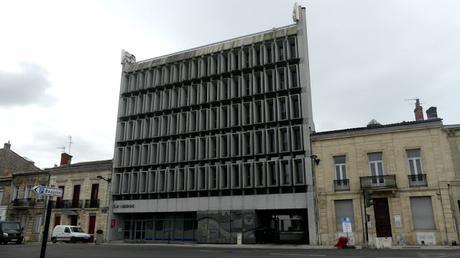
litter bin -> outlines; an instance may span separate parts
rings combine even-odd
[[[96,239],[95,243],[96,245],[100,245],[103,241],[103,231],[101,230],[97,230],[96,233]]]

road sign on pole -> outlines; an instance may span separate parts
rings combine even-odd
[[[49,227],[51,214],[51,211],[53,203],[52,197],[62,197],[63,193],[63,190],[59,188],[54,188],[46,187],[41,185],[37,185],[32,188],[32,189],[37,195],[42,196],[48,196],[48,200],[46,212],[45,223],[43,232],[41,249],[40,254],[40,258],[45,258],[46,253],[46,249],[49,231]]]
[[[32,190],[36,192],[37,195],[45,196],[58,197],[62,197],[63,193],[63,190],[59,188],[51,188],[40,185],[39,185],[32,187]]]

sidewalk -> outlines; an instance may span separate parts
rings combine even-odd
[[[231,248],[240,249],[283,249],[292,250],[299,249],[306,250],[310,249],[315,250],[321,249],[326,250],[337,249],[333,246],[325,246],[303,245],[286,245],[264,244],[245,244],[241,245],[229,244],[209,244],[187,243],[128,243],[121,241],[114,241],[107,243],[102,243],[105,245],[137,245],[160,246],[185,247],[198,248],[226,248],[233,249]],[[460,246],[392,246],[391,248],[383,249],[384,250],[394,249],[395,250],[456,250],[460,250]],[[356,249],[378,249],[372,248],[364,248],[360,246],[356,246]]]

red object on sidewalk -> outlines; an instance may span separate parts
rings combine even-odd
[[[347,245],[348,241],[348,238],[344,236],[340,237],[339,236],[337,243],[334,245],[339,249],[345,249]]]

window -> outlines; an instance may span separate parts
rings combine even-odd
[[[218,152],[217,136],[210,136],[208,139],[209,143],[208,156],[208,158],[218,158],[217,150]]]
[[[220,126],[221,128],[225,128],[229,126],[228,118],[229,111],[229,107],[227,106],[222,106],[220,109],[220,119],[221,121]]]
[[[432,201],[430,195],[425,197],[410,197],[411,208],[414,227],[415,230],[435,230],[436,228],[434,220],[433,210],[432,205]]]
[[[352,200],[336,200],[334,201],[335,205],[336,225],[336,231],[339,232],[343,232],[342,222],[345,218],[349,218],[353,228],[354,220],[353,204]]]
[[[148,172],[144,171],[140,173],[139,186],[139,193],[145,193],[147,192],[148,182],[147,178],[148,176]]]
[[[342,155],[338,156],[333,156],[335,165],[336,179],[339,180],[343,180],[347,179],[346,166],[346,157],[345,155]]]
[[[294,126],[291,128],[292,140],[292,147],[293,151],[303,150],[302,130],[302,126]]]
[[[228,157],[228,135],[220,135],[220,156],[223,158]]]
[[[234,133],[232,134],[231,135],[231,156],[234,157],[240,156],[240,137],[239,133]]]
[[[252,118],[251,113],[252,115],[251,103],[247,102],[245,103],[243,103],[243,107],[242,118],[243,125],[250,125],[251,123]]]
[[[192,161],[196,159],[196,138],[190,138],[192,139],[188,139],[188,160]]]
[[[149,180],[148,185],[148,192],[151,193],[155,192],[156,188],[156,177],[155,179],[156,174],[155,171],[149,171],[148,182]]]
[[[256,155],[260,154],[264,154],[265,150],[264,145],[265,147],[264,140],[264,131],[260,130],[262,131],[255,131],[254,134],[254,154]]]
[[[166,190],[166,180],[167,182],[166,172],[165,170],[161,170],[157,172],[157,183],[158,183],[157,187],[157,191],[160,192],[165,192]]]
[[[289,67],[290,73],[290,84],[291,88],[295,88],[299,86],[298,82],[297,67],[295,66],[291,66]]]
[[[121,173],[116,173],[113,181],[113,194],[119,194],[120,192],[121,186],[120,188],[121,182]]]
[[[267,99],[266,102],[266,122],[274,122],[276,119],[276,103],[274,99]]]
[[[184,191],[185,189],[185,172],[184,168],[178,168],[177,171],[177,190],[180,191]]]
[[[0,203],[3,203],[4,189],[0,189]]]
[[[196,190],[195,177],[195,168],[193,167],[189,167],[191,168],[188,168],[187,180],[188,190]]]
[[[277,153],[277,140],[276,133],[275,129],[267,129],[266,134],[266,138],[267,154]]]
[[[175,190],[175,186],[174,188],[176,177],[176,171],[173,169],[169,169],[167,170],[168,182],[167,180],[168,186],[167,191],[170,192],[174,192]]]
[[[240,116],[239,112],[240,108],[240,104],[234,104],[233,106],[232,104],[231,116],[231,120],[232,126],[238,126],[240,125],[239,118]]]
[[[279,151],[281,152],[285,152],[289,151],[289,133],[288,128],[280,128],[279,131]]]
[[[240,76],[235,76],[231,78],[231,97],[234,98],[240,97]]]
[[[288,119],[288,111],[287,98],[285,97],[279,97],[278,100],[279,120],[284,120]]]
[[[273,92],[275,90],[274,85],[274,74],[273,70],[267,70],[265,74],[266,90],[266,92]]]
[[[232,188],[240,188],[240,178],[239,164],[232,164],[231,167],[231,176]]]
[[[227,165],[225,164],[220,166],[220,188],[223,189],[228,189],[228,172]]]
[[[420,149],[409,149],[411,150],[406,150],[407,158],[408,158],[410,175],[418,175],[423,174],[422,165],[421,160]]]
[[[133,193],[138,193],[138,174],[136,171],[135,173],[131,173],[130,186],[130,192]]]
[[[293,159],[293,168],[294,180],[296,185],[303,184],[305,183],[305,179],[304,181],[305,175],[304,164],[302,159]]]
[[[291,173],[289,165],[289,160],[281,160],[280,163],[280,173],[281,185],[286,186],[288,186],[292,184],[292,180]]]
[[[287,88],[286,85],[285,77],[286,79],[285,72],[285,68],[281,68],[277,69],[277,82],[278,90],[284,90]]]
[[[254,109],[253,107],[254,114],[253,121],[255,124],[262,123],[263,123],[264,119],[264,108],[263,101],[258,101],[254,102]]]
[[[290,114],[292,119],[299,118],[301,117],[301,113],[300,100],[299,102],[300,96],[298,95],[291,95],[290,98],[291,110]]]
[[[263,77],[261,72],[255,72],[253,76],[253,86],[254,94],[259,94],[263,93],[263,81],[262,79]]]
[[[242,167],[243,172],[242,170],[243,176],[242,174],[243,180],[243,186],[246,188],[251,188],[253,185],[252,167],[251,163],[244,163]]]
[[[122,194],[126,194],[129,193],[129,178],[130,174],[128,173],[123,173],[122,190]]]
[[[271,186],[278,186],[278,175],[277,162],[275,161],[268,161],[267,163],[268,181],[268,185]]]
[[[252,141],[252,136],[251,132],[246,132],[241,136],[243,136],[242,143],[243,155],[252,155],[253,146]]]
[[[217,178],[218,180],[217,168],[216,166],[210,166],[208,171],[209,173],[209,189],[212,190],[216,189],[218,188],[217,181],[218,183]]]
[[[255,176],[256,187],[264,187],[266,179],[265,178],[264,163],[262,162],[258,162],[254,164]]]
[[[198,190],[206,190],[207,188],[207,183],[206,185],[207,178],[206,167],[202,166],[198,168]]]
[[[381,152],[376,152],[378,153],[369,153],[368,155],[370,174],[372,176],[383,176],[384,172],[383,167],[383,156]]]

